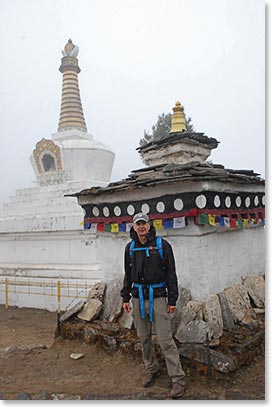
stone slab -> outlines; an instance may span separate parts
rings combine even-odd
[[[91,322],[92,321],[96,319],[99,315],[102,309],[103,304],[102,303],[102,302],[97,299],[94,298],[85,304],[81,312],[77,314],[78,318],[82,319],[83,320]]]
[[[211,296],[210,296],[207,301],[204,302],[203,307],[204,320],[209,322],[212,328],[213,334],[212,332],[212,337],[216,339],[220,338],[223,334],[223,320],[221,308],[218,296],[215,294]]]
[[[244,317],[247,309],[251,307],[247,289],[243,284],[237,284],[233,286],[225,289],[224,288],[224,292],[230,308],[231,310],[234,322],[240,322]]]

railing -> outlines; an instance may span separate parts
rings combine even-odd
[[[93,283],[78,283],[64,282],[59,280],[41,281],[34,281],[15,279],[6,278],[3,280],[0,279],[0,292],[5,292],[5,308],[8,309],[9,303],[9,299],[11,294],[21,294],[30,296],[34,295],[50,297],[57,297],[57,304],[58,312],[60,312],[61,306],[61,298],[71,298],[71,302],[76,299],[86,299],[88,294],[88,290],[93,286]]]

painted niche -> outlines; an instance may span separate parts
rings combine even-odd
[[[40,174],[45,173],[56,171],[62,171],[62,165],[61,161],[60,148],[51,140],[47,140],[43,138],[43,139],[36,144],[36,148],[33,151],[33,155],[37,169]]]

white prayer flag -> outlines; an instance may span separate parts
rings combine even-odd
[[[174,218],[173,221],[173,228],[181,228],[185,227],[185,217],[180,217],[178,218]]]
[[[230,219],[228,217],[224,217],[224,222],[226,227],[230,228]]]
[[[98,232],[97,231],[97,223],[91,223],[90,231],[94,233]]]
[[[132,223],[127,223],[126,226],[126,232],[130,232],[131,226],[132,228]]]

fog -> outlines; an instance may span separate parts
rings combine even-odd
[[[217,139],[220,143],[210,156],[214,163],[221,163],[227,168],[253,170],[265,177],[265,11],[264,2],[257,0],[84,0],[0,0],[1,88],[0,96],[1,108],[0,112],[1,136],[0,165],[1,183],[0,204],[6,202],[16,189],[35,186],[35,178],[29,158],[38,141],[42,138],[50,138],[57,130],[60,112],[62,75],[59,71],[63,49],[69,38],[79,47],[78,59],[81,70],[79,81],[82,105],[88,130],[96,140],[108,144],[116,153],[112,181],[124,178],[134,169],[144,167],[136,149],[145,130],[150,131],[159,114],[171,112],[177,99],[184,105],[186,115],[191,117],[195,130]]]

